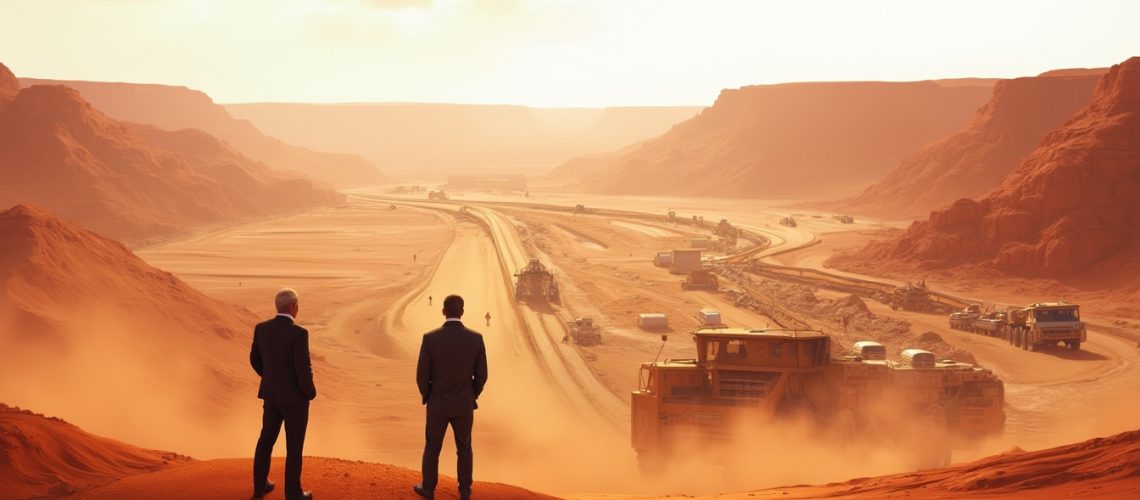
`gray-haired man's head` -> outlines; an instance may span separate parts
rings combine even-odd
[[[278,290],[275,296],[275,304],[277,312],[283,314],[288,314],[296,318],[299,307],[299,301],[297,292],[289,287]]]

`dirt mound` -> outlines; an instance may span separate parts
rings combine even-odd
[[[55,497],[68,495],[97,486],[109,483],[126,476],[154,471],[176,464],[190,463],[191,459],[176,454],[142,449],[126,444],[92,435],[58,418],[51,418],[0,403],[0,483],[3,487],[3,496],[8,498]]]
[[[1140,275],[1140,241],[1134,228],[1140,227],[1140,154],[1140,58],[1134,57],[1112,68],[1098,83],[1092,102],[1061,127],[1049,133],[1042,142],[999,186],[978,201],[963,199],[932,213],[929,220],[917,222],[901,235],[869,245],[855,254],[832,259],[833,266],[868,270],[887,268],[935,269],[971,265],[1029,277],[1065,278],[1078,276],[1084,279],[1099,276],[1127,282]]]
[[[1102,498],[1135,498],[1140,477],[1140,431],[1130,431],[1110,437],[1096,439],[1040,451],[1005,453],[949,468],[870,478],[864,478],[823,486],[800,486],[749,493],[749,497],[814,498],[950,498],[980,497],[1047,498],[1077,497]]]
[[[206,443],[233,445],[226,418],[237,408],[234,402],[256,395],[256,378],[248,368],[249,333],[256,320],[250,312],[203,295],[170,274],[149,266],[119,243],[97,235],[39,208],[19,206],[0,213],[0,318],[0,364],[5,367],[0,382],[0,393],[10,402],[82,422],[88,430],[137,442],[198,453]],[[179,421],[179,433],[170,434],[169,421]]]
[[[193,226],[226,223],[253,216],[261,216],[331,203],[340,198],[333,192],[315,189],[310,181],[281,174],[243,156],[203,132],[189,130],[170,132],[113,120],[92,107],[75,90],[61,86],[39,85],[22,89],[0,113],[0,175],[6,180],[0,187],[0,209],[23,202],[42,205],[103,234],[130,242],[186,231]]]
[[[658,194],[790,198],[847,194],[881,178],[908,153],[957,129],[989,97],[992,88],[989,84],[946,86],[930,81],[901,83],[871,82],[808,83],[754,86],[723,91],[711,107],[625,155],[601,159],[607,166],[590,165],[599,172],[586,178],[579,187],[586,191],[614,194],[637,195]]]
[[[966,125],[950,136],[928,145],[901,161],[896,169],[854,199],[825,207],[885,218],[913,218],[927,215],[929,211],[958,199],[978,196],[994,188],[1040,143],[1045,134],[1063,124],[1077,111],[1090,102],[1094,88],[1105,70],[1074,75],[1064,73],[1048,76],[1011,79],[998,82],[988,103],[980,109]]]
[[[382,182],[385,178],[372,163],[356,155],[319,152],[288,144],[263,133],[246,120],[236,119],[204,93],[183,87],[146,84],[48,80],[23,78],[22,85],[64,85],[75,89],[96,108],[114,119],[158,127],[165,130],[200,129],[228,143],[241,154],[264,163],[274,170],[298,172],[315,180],[335,185],[368,184]]]
[[[222,459],[193,463],[152,473],[132,476],[77,495],[81,499],[102,499],[145,498],[159,491],[163,499],[180,500],[194,500],[204,498],[244,498],[250,493],[250,473],[252,465],[251,459]],[[332,498],[415,499],[419,498],[410,487],[420,481],[420,472],[394,466],[321,457],[305,457],[302,481],[303,487],[312,491],[317,498]],[[556,498],[514,486],[476,481],[472,488],[474,497],[508,500],[551,499]],[[441,475],[436,498],[458,498],[458,486],[455,479]],[[280,488],[284,483],[283,477],[284,459],[275,458],[271,467],[270,477]],[[284,494],[276,491],[270,495]]]

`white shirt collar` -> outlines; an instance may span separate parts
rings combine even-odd
[[[454,318],[448,317],[447,319],[446,317],[445,323],[448,322],[461,322],[461,319],[459,318]]]
[[[290,314],[286,313],[277,313],[276,317],[277,316],[282,316],[287,318],[295,322],[295,318]]]

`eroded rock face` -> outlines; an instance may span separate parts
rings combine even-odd
[[[956,199],[980,196],[997,186],[1018,164],[1023,158],[1034,150],[1048,132],[1064,124],[1076,112],[1090,103],[1097,82],[1107,70],[1086,70],[1078,73],[1052,72],[1039,76],[999,81],[994,88],[992,97],[962,128],[948,136],[925,146],[899,162],[897,168],[855,198],[835,204],[835,208],[885,218],[921,217],[937,207],[944,206]]]
[[[724,90],[714,104],[695,117],[674,126],[669,132],[616,155],[595,158],[579,187],[585,191],[629,195],[675,194],[705,196],[795,198],[851,193],[851,189],[881,179],[899,160],[917,149],[958,129],[991,95],[993,82],[953,85],[932,81],[916,82],[846,82],[763,85]]]
[[[20,89],[20,84],[15,76],[6,65],[0,63],[0,103],[12,98]]]
[[[1047,134],[1039,147],[1027,156],[999,186],[978,201],[961,200],[931,213],[928,220],[914,223],[906,232],[890,240],[870,245],[853,258],[867,262],[879,259],[906,261],[921,268],[939,268],[965,264],[980,264],[1019,275],[1034,277],[1070,277],[1084,274],[1125,273],[1140,274],[1137,258],[1140,242],[1137,235],[1140,224],[1140,58],[1134,57],[1110,69],[1098,84],[1092,102],[1061,127]]]
[[[38,204],[103,235],[130,242],[187,231],[200,225],[235,222],[244,218],[306,208],[337,201],[340,195],[313,186],[311,181],[275,171],[240,154],[209,134],[196,130],[168,131],[114,120],[93,107],[74,89],[60,85],[36,85],[22,89],[0,105],[0,209],[23,203]],[[4,77],[0,70],[0,88],[5,88]]]

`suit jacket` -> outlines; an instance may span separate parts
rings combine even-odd
[[[285,404],[306,403],[316,397],[308,340],[308,331],[285,316],[277,316],[272,319],[256,325],[250,356],[251,367],[261,376],[258,397],[264,400]]]
[[[476,401],[483,389],[488,376],[485,346],[482,336],[457,321],[448,321],[440,328],[423,336],[417,369],[417,384],[422,397],[422,403],[427,405],[429,413],[435,416],[465,416],[478,407]]]

